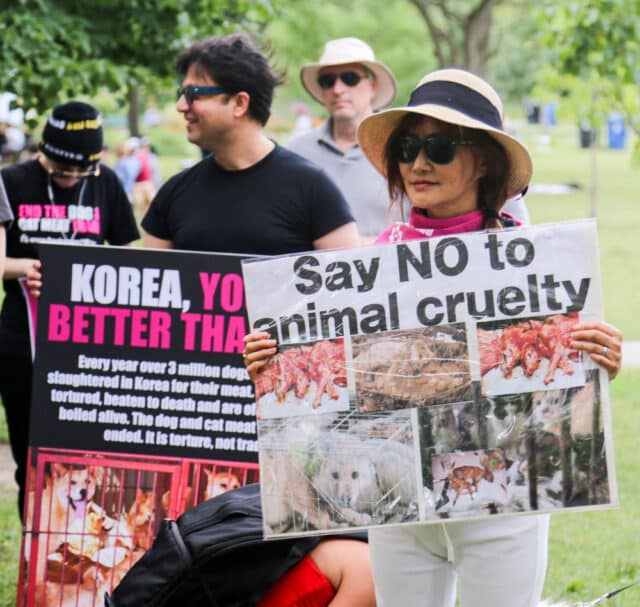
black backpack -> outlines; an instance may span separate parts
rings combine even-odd
[[[110,596],[105,596],[105,607],[247,607],[254,606],[271,586],[320,542],[320,537],[293,538],[264,541],[259,484],[251,484],[208,500],[185,512],[177,521],[165,520],[151,547],[125,576]]]

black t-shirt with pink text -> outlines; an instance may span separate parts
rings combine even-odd
[[[50,178],[37,160],[31,160],[5,168],[1,172],[9,202],[15,218],[12,226],[7,232],[7,256],[17,258],[38,258],[38,243],[51,241],[87,244],[102,244],[123,245],[140,238],[130,203],[115,173],[102,164],[100,175],[84,179],[70,188],[60,188]],[[29,351],[28,325],[25,302],[16,279],[3,281],[6,295],[0,318],[0,352],[28,355]],[[46,282],[46,269],[43,267],[43,282]]]

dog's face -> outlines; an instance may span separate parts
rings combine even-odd
[[[236,489],[241,487],[241,483],[236,475],[229,471],[219,472],[215,473],[205,469],[205,473],[207,477],[206,498],[208,499],[224,493],[231,490]]]
[[[358,508],[360,500],[363,494],[370,494],[372,489],[377,483],[375,469],[373,464],[368,457],[355,456],[351,453],[336,453],[329,452],[322,462],[317,477],[313,479],[313,483],[320,497],[341,507]]]
[[[136,495],[136,498],[130,508],[128,513],[130,521],[134,527],[140,527],[149,523],[153,517],[154,511],[154,497],[152,492],[139,490]]]
[[[98,468],[91,466],[78,469],[69,469],[59,464],[54,463],[52,466],[52,473],[53,489],[57,499],[79,513],[83,513],[86,509],[86,505],[93,499],[96,491],[96,486],[99,474]]]

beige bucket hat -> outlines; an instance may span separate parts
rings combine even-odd
[[[380,173],[386,176],[385,149],[389,138],[397,125],[409,113],[431,117],[452,124],[484,131],[500,143],[508,155],[510,166],[508,185],[509,197],[521,192],[528,186],[532,173],[532,162],[527,148],[503,129],[503,106],[499,95],[486,81],[470,72],[458,69],[444,69],[432,72],[423,77],[413,91],[407,106],[386,110],[368,117],[360,124],[358,131],[359,144],[367,157]]]
[[[303,65],[300,72],[302,84],[309,94],[318,102],[322,103],[322,90],[317,82],[318,73],[322,68],[356,63],[364,65],[375,75],[377,84],[377,91],[372,103],[374,111],[389,104],[396,96],[396,81],[390,69],[383,62],[376,61],[374,53],[370,46],[358,38],[349,37],[328,41],[325,45],[324,50],[319,62]]]

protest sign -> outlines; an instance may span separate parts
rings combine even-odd
[[[242,362],[243,338],[247,330],[240,256],[53,244],[41,246],[44,281],[38,310],[29,460],[31,465],[25,521],[25,537],[19,599],[20,605],[101,605],[104,597],[149,547],[162,520],[219,493],[258,480],[254,391]]]
[[[609,414],[608,377],[588,357],[570,349],[570,329],[580,320],[603,318],[595,221],[588,220],[520,229],[471,233],[389,245],[243,261],[243,270],[251,329],[267,330],[279,342],[279,351],[255,382],[265,534],[272,536],[367,526],[611,506],[617,502]]]

